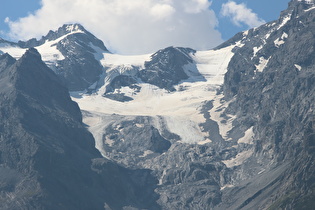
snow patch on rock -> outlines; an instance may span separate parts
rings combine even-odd
[[[253,127],[251,127],[246,131],[244,136],[238,140],[238,144],[242,143],[247,144],[253,144],[253,138],[254,136]]]
[[[221,161],[229,168],[234,168],[232,167],[238,166],[244,163],[247,159],[251,157],[254,152],[253,150],[248,150],[237,154],[236,157],[229,160],[227,160]]]
[[[281,37],[276,39],[274,42],[275,46],[278,48],[285,43],[285,39],[289,38],[288,37],[288,34],[284,32]]]
[[[256,66],[256,70],[259,72],[263,72],[266,67],[268,64],[271,57],[270,57],[267,59],[263,58],[265,57],[260,57],[260,60],[258,65],[254,65]]]
[[[294,64],[294,65],[300,72],[302,69],[302,67],[300,65]]]
[[[278,30],[284,26],[288,23],[289,20],[290,22],[292,14],[288,14],[288,15],[284,17],[281,23],[278,27],[277,30]]]
[[[92,116],[87,116],[85,122],[89,127],[97,142],[97,148],[100,149],[101,140],[106,124],[98,123],[101,116],[106,116],[108,122],[111,116],[114,115],[135,117],[136,116],[149,116],[153,118],[159,119],[154,127],[161,131],[163,126],[167,128],[171,133],[177,134],[180,138],[182,143],[198,143],[203,144],[211,142],[207,133],[203,133],[200,124],[204,123],[206,120],[201,112],[204,102],[215,99],[220,100],[217,95],[217,89],[224,83],[224,76],[227,71],[228,64],[234,54],[231,50],[236,46],[230,46],[219,50],[199,51],[192,55],[195,65],[199,73],[203,76],[204,80],[184,81],[174,88],[182,91],[169,92],[152,85],[144,83],[137,84],[141,89],[137,94],[133,94],[131,88],[121,88],[119,92],[132,97],[134,100],[127,102],[119,102],[103,97],[106,89],[106,85],[116,76],[122,74],[134,74],[142,68],[145,61],[149,59],[151,55],[131,56],[124,56],[105,53],[97,57],[102,58],[100,61],[106,70],[106,75],[104,79],[104,85],[92,94],[85,94],[85,92],[76,93],[72,93],[73,100],[77,102],[82,110],[89,112]],[[222,136],[226,136],[231,127],[225,123],[220,123]],[[223,109],[227,106],[221,104],[219,101],[213,105],[218,109]],[[222,121],[219,113],[213,114],[214,121]],[[95,114],[96,119],[90,119]],[[100,121],[104,122],[105,118]]]

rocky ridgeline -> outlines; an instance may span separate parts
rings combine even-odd
[[[314,113],[313,106],[315,97],[314,92],[315,85],[314,81],[315,69],[313,58],[315,40],[313,36],[315,11],[311,9],[314,5],[299,1],[290,1],[288,10],[283,11],[278,20],[236,36],[242,36],[244,46],[235,50],[235,54],[229,65],[228,72],[225,77],[224,92],[227,99],[236,98],[225,112],[237,115],[235,123],[252,127],[255,133],[254,152],[249,163],[242,164],[240,171],[233,175],[240,178],[245,171],[249,171],[253,161],[258,165],[264,165],[266,171],[262,171],[258,176],[254,176],[246,183],[250,187],[257,187],[257,182],[266,177],[272,181],[257,190],[239,207],[246,209],[253,208],[257,203],[263,207],[273,209],[311,209],[314,204],[312,200],[314,196],[314,144]],[[222,196],[229,200],[234,197],[234,203],[230,202],[231,208],[242,199],[234,195],[236,191],[232,189]]]
[[[233,128],[228,135],[231,141],[225,141],[219,133],[217,123],[211,120],[207,113],[213,108],[211,100],[206,103],[203,109],[206,122],[203,126],[205,131],[212,137],[213,143],[202,145],[196,145],[177,143],[178,137],[164,129],[160,129],[160,136],[173,144],[162,155],[157,152],[146,153],[149,147],[140,142],[144,139],[148,142],[160,139],[153,135],[152,128],[145,126],[154,124],[152,118],[134,118],[128,121],[122,121],[118,115],[116,124],[111,124],[108,128],[113,130],[106,132],[109,136],[104,136],[104,140],[108,139],[112,140],[112,145],[105,149],[113,160],[130,167],[151,169],[159,180],[159,184],[156,190],[160,196],[158,203],[165,209],[249,209],[260,208],[278,209],[282,208],[293,209],[311,209],[313,205],[314,175],[314,105],[314,57],[313,18],[315,13],[312,9],[313,5],[298,1],[291,1],[287,10],[283,11],[279,19],[261,26],[238,34],[230,40],[218,47],[218,49],[237,43],[242,44],[233,50],[235,54],[229,64],[222,90],[224,94],[224,100],[230,102],[228,107],[222,114],[226,116],[235,116],[233,123]],[[250,130],[254,135],[248,143],[238,141]],[[141,138],[137,139],[137,134],[149,134]],[[142,152],[138,154],[132,150],[133,147]],[[117,135],[110,136],[113,132]]]
[[[95,149],[93,137],[83,125],[81,113],[77,104],[71,100],[67,89],[53,72],[44,64],[39,53],[34,48],[30,49],[17,61],[7,54],[0,56],[0,182],[0,209],[104,209],[104,207],[115,209],[120,209],[126,206],[133,206],[137,208],[148,208],[157,209],[158,207],[155,203],[157,196],[151,188],[157,184],[157,180],[151,176],[148,170],[131,170],[123,168],[101,157],[100,153]]]
[[[64,58],[65,59],[59,60],[54,66],[50,66],[62,80],[69,90],[76,91],[85,90],[99,80],[103,68],[97,59],[95,59],[94,55],[97,49],[108,52],[102,41],[98,39],[79,24],[65,24],[56,31],[50,31],[47,35],[42,37],[40,40],[32,39],[25,42],[20,41],[16,44],[23,48],[37,47],[42,45],[46,42],[52,41],[56,41],[55,46],[60,51]]]
[[[201,126],[203,132],[208,134],[212,141],[204,144],[188,144],[179,142],[180,136],[169,131],[161,116],[122,116],[114,114],[109,117],[111,121],[104,128],[103,139],[105,155],[112,161],[102,158],[94,146],[94,139],[81,122],[81,115],[77,105],[71,101],[64,84],[71,90],[84,90],[99,80],[104,69],[94,57],[95,47],[107,52],[106,47],[80,25],[66,25],[37,41],[19,42],[20,47],[31,47],[38,46],[48,41],[61,39],[55,45],[66,59],[58,61],[55,71],[60,77],[62,82],[45,66],[36,50],[30,49],[18,62],[5,53],[0,58],[0,191],[0,207],[6,209],[52,209],[57,207],[61,209],[118,209],[305,209],[312,209],[314,205],[315,178],[314,173],[315,124],[314,103],[315,99],[314,26],[315,10],[311,1],[292,0],[287,10],[283,11],[279,19],[248,31],[240,33],[218,47],[219,49],[238,43],[228,67],[223,87],[217,93],[225,96],[219,101],[227,106],[213,111],[215,100],[205,101],[201,111],[206,121]],[[183,67],[188,64],[194,65],[191,49],[170,47],[156,52],[140,71],[139,67],[133,67],[133,75],[119,75],[113,79],[106,90],[105,95],[119,101],[132,101],[123,95],[114,95],[115,90],[126,87],[139,91],[139,83],[145,82],[172,92],[176,91],[173,87],[189,77]],[[218,122],[212,120],[210,115],[219,111],[223,121],[229,121],[233,115],[233,127],[224,138],[220,132]],[[84,112],[85,118],[91,113]]]

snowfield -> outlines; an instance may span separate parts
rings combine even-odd
[[[104,68],[104,71],[101,79],[89,88],[98,90],[92,94],[86,94],[86,91],[78,92],[71,92],[72,99],[78,103],[83,113],[83,122],[88,125],[90,131],[94,136],[96,143],[96,147],[106,158],[106,152],[103,148],[104,144],[112,145],[111,139],[103,139],[106,127],[115,122],[134,119],[138,116],[150,117],[152,120],[152,126],[158,129],[161,134],[164,128],[170,132],[179,135],[181,143],[204,144],[214,142],[204,130],[201,124],[206,122],[205,113],[213,121],[217,123],[221,137],[229,142],[228,135],[229,131],[233,128],[232,123],[236,116],[227,116],[229,119],[223,119],[222,114],[228,103],[223,100],[223,95],[218,93],[218,89],[224,84],[224,77],[229,63],[234,54],[232,51],[235,46],[241,47],[243,45],[239,42],[237,44],[217,50],[199,51],[190,55],[194,62],[183,66],[184,70],[190,78],[175,86],[176,91],[170,92],[153,85],[141,82],[137,85],[141,87],[140,91],[136,92],[132,89],[128,87],[123,87],[114,93],[122,93],[126,96],[133,98],[133,100],[128,102],[121,102],[109,99],[103,96],[106,91],[108,86],[114,78],[120,75],[134,76],[143,69],[145,62],[151,60],[151,54],[130,56],[113,54],[104,51],[90,43],[90,45],[95,51],[94,56]],[[65,59],[61,52],[56,48],[57,43],[72,33],[85,33],[75,28],[69,28],[69,34],[52,41],[46,41],[43,45],[36,47],[42,56],[43,61],[54,71],[58,61]],[[18,60],[27,50],[17,46],[13,46],[7,43],[0,43],[0,53],[8,53]],[[241,138],[239,143],[251,143],[251,137],[253,134],[250,129],[242,140]],[[260,62],[256,67],[258,71],[262,71],[267,64],[269,59],[265,59],[261,58]],[[214,107],[206,112],[203,110],[205,103],[210,101],[211,101]],[[236,159],[231,162],[227,162],[228,165],[235,165]],[[150,154],[152,151],[147,151],[144,155]],[[243,156],[236,158],[243,159]],[[255,51],[259,51],[258,47]]]
[[[46,65],[53,69],[57,65],[57,61],[62,60],[66,59],[65,58],[62,54],[57,48],[57,43],[59,42],[68,36],[72,34],[81,33],[85,33],[79,29],[74,27],[69,27],[71,28],[68,28],[69,33],[55,40],[49,41],[48,40],[43,44],[37,47],[35,47],[41,55],[42,56],[42,60],[46,63]],[[27,49],[26,48],[22,48],[18,46],[11,45],[8,43],[0,43],[0,52],[9,54],[16,59],[18,59],[25,53]]]
[[[10,54],[13,58],[17,59],[21,57],[26,51],[26,49],[23,49],[17,46],[14,46],[7,43],[0,43],[0,54],[2,53],[6,53]]]
[[[175,87],[178,91],[170,92],[150,84],[140,83],[141,91],[135,95],[129,87],[120,89],[121,93],[125,93],[126,96],[131,96],[134,100],[127,102],[119,102],[103,97],[106,89],[106,85],[116,76],[120,74],[130,75],[135,68],[142,69],[145,61],[150,61],[150,55],[132,56],[118,55],[114,55],[106,53],[95,55],[96,58],[101,58],[100,61],[106,70],[106,75],[104,78],[103,86],[99,88],[97,92],[91,95],[83,92],[75,92],[71,93],[73,100],[77,102],[82,110],[87,112],[89,115],[84,117],[84,122],[88,125],[96,140],[97,149],[101,150],[103,133],[105,127],[116,120],[117,115],[126,119],[138,116],[149,116],[156,119],[154,127],[161,130],[162,124],[166,125],[169,131],[180,136],[182,143],[197,143],[202,144],[212,142],[207,133],[203,132],[200,124],[206,121],[201,110],[206,101],[215,100],[214,107],[210,117],[219,124],[223,137],[225,137],[227,132],[232,128],[231,124],[232,120],[225,123],[221,123],[220,113],[217,114],[216,110],[225,106],[221,100],[223,95],[217,96],[217,91],[224,82],[224,78],[229,62],[233,55],[232,49],[236,46],[231,46],[218,50],[200,51],[195,53],[192,57],[197,67],[197,69],[207,81],[200,81],[200,78],[194,77],[194,68],[190,74],[190,78]],[[185,69],[191,69],[189,65]]]

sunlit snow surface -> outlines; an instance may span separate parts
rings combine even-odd
[[[57,43],[59,42],[68,36],[72,34],[80,33],[84,33],[84,32],[78,29],[74,30],[74,28],[71,32],[55,40],[49,41],[47,41],[43,44],[37,47],[35,47],[41,55],[42,59],[50,68],[54,69],[54,65],[55,67],[57,63],[57,61],[65,59],[65,58],[62,54],[57,48]],[[27,49],[25,48],[20,48],[19,46],[11,45],[7,43],[0,43],[0,52],[9,54],[16,59],[18,59],[25,53]]]
[[[151,54],[131,56],[112,54],[105,52],[91,44],[91,46],[96,52],[95,57],[104,66],[103,81],[93,84],[93,88],[98,87],[97,91],[92,94],[85,94],[85,92],[71,92],[72,99],[78,103],[83,113],[83,120],[88,126],[96,141],[96,146],[105,157],[107,152],[103,150],[103,143],[110,145],[113,143],[111,139],[103,139],[105,128],[114,122],[134,119],[138,116],[149,116],[152,120],[152,125],[162,133],[162,129],[166,129],[172,133],[177,134],[180,138],[180,142],[185,143],[192,143],[205,144],[213,141],[207,132],[203,132],[202,123],[206,122],[202,109],[207,101],[212,101],[214,107],[207,111],[211,119],[217,123],[219,128],[219,132],[223,139],[228,140],[228,132],[233,128],[232,123],[235,117],[230,115],[228,120],[224,119],[221,114],[228,105],[223,99],[223,95],[218,94],[218,90],[223,84],[225,75],[229,63],[234,54],[232,50],[236,45],[240,46],[241,43],[218,50],[198,51],[194,54],[190,54],[194,62],[184,66],[184,70],[191,77],[174,87],[178,91],[170,92],[152,85],[144,83],[137,84],[141,87],[140,92],[136,93],[128,87],[124,87],[119,90],[122,93],[133,98],[133,100],[128,102],[120,102],[103,97],[106,90],[106,86],[118,75],[126,75],[133,76],[143,69],[145,61],[150,61]],[[52,41],[47,41],[42,45],[35,48],[41,53],[44,62],[53,69],[57,65],[57,61],[65,59],[55,45],[66,37],[68,34]],[[0,43],[0,52],[4,53],[8,53],[17,59],[25,53],[26,49],[21,48],[4,43]],[[250,133],[243,139],[239,142],[247,142],[250,137]],[[148,155],[152,152],[147,150],[144,155]],[[69,33],[83,33],[76,30]]]
[[[137,67],[141,70],[145,61],[150,61],[150,55],[136,56],[127,56],[113,55],[104,53],[103,56],[98,55],[95,57],[102,58],[101,62],[107,70],[107,75],[104,80],[104,84],[96,93],[91,95],[82,93],[72,93],[73,98],[79,105],[81,109],[88,112],[84,118],[84,122],[89,125],[91,131],[94,135],[98,149],[101,150],[103,131],[110,123],[115,121],[118,115],[127,119],[137,116],[149,116],[156,120],[155,127],[160,130],[161,126],[161,120],[166,125],[169,131],[180,136],[183,143],[198,143],[200,144],[212,142],[207,133],[203,133],[200,124],[206,121],[201,110],[205,101],[216,100],[215,106],[222,106],[220,102],[222,95],[217,95],[217,90],[223,83],[228,64],[233,55],[232,50],[235,46],[231,46],[226,48],[218,50],[201,51],[197,52],[192,56],[199,72],[203,75],[206,81],[195,80],[193,76],[188,80],[183,82],[174,88],[182,91],[169,92],[165,90],[149,84],[139,84],[141,91],[134,95],[128,87],[121,90],[127,95],[129,94],[134,100],[127,102],[120,102],[108,99],[102,96],[105,91],[105,87],[113,71],[121,71],[116,74],[126,73],[125,71],[132,71],[132,68]],[[225,136],[230,126],[222,124],[220,116],[213,111],[211,119],[218,122],[222,134]],[[185,68],[191,68],[188,64]],[[216,107],[212,108],[216,111]]]
[[[256,70],[259,72],[263,72],[263,71],[266,67],[268,64],[271,57],[270,57],[267,59],[263,58],[265,57],[260,57],[260,61],[258,65],[254,65],[256,66]]]
[[[23,49],[17,46],[14,46],[7,43],[0,43],[0,54],[4,53],[8,53],[9,54],[16,59],[20,58],[24,53],[25,53],[26,49]]]
[[[119,91],[134,99],[128,102],[120,102],[103,97],[107,86],[116,76],[121,75],[135,76],[140,71],[144,68],[145,62],[151,60],[151,54],[130,56],[113,54],[105,52],[91,44],[90,45],[95,51],[94,57],[104,66],[104,72],[102,78],[103,81],[96,82],[91,89],[97,88],[96,92],[92,94],[85,94],[85,92],[71,92],[72,99],[78,103],[83,113],[83,122],[89,126],[90,131],[94,136],[97,148],[106,158],[106,151],[104,151],[104,144],[112,145],[113,141],[110,139],[103,139],[106,127],[113,123],[117,123],[117,121],[132,120],[139,116],[148,116],[152,118],[151,124],[163,134],[162,130],[166,128],[169,132],[179,135],[181,143],[190,143],[205,144],[213,141],[209,136],[209,132],[204,132],[201,124],[206,122],[202,109],[207,101],[212,101],[213,109],[206,110],[211,120],[216,122],[218,126],[220,136],[229,142],[228,133],[232,128],[232,123],[235,117],[228,115],[229,119],[224,119],[222,113],[229,104],[223,100],[223,95],[217,92],[219,88],[223,85],[225,75],[229,63],[234,54],[232,50],[236,45],[240,47],[241,43],[218,50],[198,51],[194,54],[190,54],[194,62],[184,66],[185,72],[189,75],[189,79],[182,81],[179,85],[175,86],[176,91],[170,92],[152,85],[144,83],[137,84],[141,87],[140,92],[136,93],[128,87],[123,87]],[[68,35],[75,33],[83,33],[75,29],[68,34],[52,41],[47,41],[42,45],[35,48],[40,52],[44,62],[52,69],[56,66],[58,61],[65,59],[61,52],[56,48],[57,44]],[[11,45],[7,43],[0,43],[0,53],[8,53],[16,59],[20,58],[26,50],[15,45]],[[238,164],[247,156],[242,155],[225,163],[231,167]],[[239,143],[250,143],[252,134],[250,129],[243,138],[239,140]],[[257,67],[261,72],[267,62],[262,62]],[[153,152],[151,151],[145,151],[143,157]]]
[[[285,43],[285,39],[289,38],[288,37],[288,34],[284,32],[282,36],[281,37],[276,39],[274,42],[275,46],[279,48],[279,47]]]

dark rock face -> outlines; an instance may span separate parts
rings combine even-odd
[[[217,122],[212,120],[209,110],[213,111],[213,101],[206,101],[201,111],[206,120],[201,126],[211,137],[212,142],[202,145],[180,143],[180,137],[168,130],[162,121],[157,129],[154,117],[113,115],[104,132],[103,141],[106,155],[115,162],[102,158],[94,148],[93,138],[82,125],[80,112],[76,104],[71,101],[66,89],[52,72],[44,65],[36,51],[31,49],[17,62],[7,54],[0,57],[0,209],[101,209],[160,209],[313,209],[315,194],[315,110],[315,64],[314,59],[315,10],[308,10],[315,5],[295,0],[289,2],[289,8],[281,14],[280,19],[244,33],[240,33],[219,47],[225,47],[240,41],[243,45],[234,49],[235,54],[230,62],[222,90],[229,105],[222,114],[224,120],[229,120],[230,115],[235,116],[232,129],[227,135],[228,142],[220,134]],[[188,78],[183,66],[193,62],[190,56],[192,50],[181,48],[168,48],[158,52],[152,56],[152,60],[147,62],[144,70],[137,69],[137,73],[132,75],[120,75],[113,79],[105,97],[112,97],[116,100],[127,101],[131,99],[122,94],[115,92],[123,87],[129,87],[137,91],[139,80],[173,92],[175,85]],[[76,72],[71,66],[95,66],[90,56],[94,52],[84,34],[70,34],[56,46],[65,55],[72,55],[63,62],[67,69],[59,69],[63,78],[69,82],[74,81],[73,90],[85,88],[95,80],[97,73],[92,77],[84,70]],[[238,141],[248,129],[252,129],[254,135],[251,143],[239,143]],[[46,39],[53,40],[67,33],[67,29],[61,29],[56,33],[51,31]],[[245,154],[246,158],[239,163],[228,165],[228,161],[241,156]],[[82,64],[78,55],[88,58]],[[38,45],[35,40],[31,40],[28,45]],[[88,78],[88,82],[79,82],[84,77]],[[163,116],[157,116],[158,120],[163,121]],[[72,49],[80,52],[72,54]]]
[[[128,102],[133,100],[134,99],[128,96],[124,96],[126,95],[123,93],[110,93],[106,94],[103,96],[109,99],[121,102]]]
[[[1,56],[0,59],[0,72],[4,70],[15,63],[16,60],[13,58],[8,54],[5,54]]]
[[[150,169],[154,175],[158,178],[158,185],[154,186],[156,191],[160,196],[157,203],[164,209],[212,209],[221,202],[221,196],[220,187],[222,180],[228,179],[231,172],[220,160],[222,155],[222,148],[216,147],[212,144],[199,145],[197,144],[186,144],[179,141],[181,137],[169,131],[165,123],[160,123],[159,130],[154,126],[157,119],[153,117],[143,116],[130,116],[112,115],[105,117],[114,121],[104,126],[103,145],[103,151],[105,156],[129,168],[138,168]],[[159,121],[164,121],[161,115]]]
[[[152,55],[152,60],[145,63],[145,69],[139,72],[139,76],[143,82],[155,85],[161,88],[171,91],[175,90],[173,86],[178,84],[182,80],[189,79],[183,68],[185,64],[193,63],[193,61],[189,54],[196,52],[194,50],[185,48],[178,48],[170,47],[159,51]]]
[[[29,48],[38,46],[43,44],[47,41],[52,41],[73,32],[80,31],[84,34],[86,34],[87,35],[82,38],[86,40],[84,41],[89,41],[95,46],[100,47],[103,51],[108,51],[106,47],[104,46],[103,42],[98,39],[84,28],[82,25],[78,24],[65,24],[56,31],[54,31],[50,30],[47,35],[42,37],[40,40],[32,39],[25,42],[24,41],[20,41],[17,43],[20,47],[25,48]]]
[[[100,209],[102,204],[100,198],[93,204],[92,202],[76,201],[76,196],[66,196],[60,192],[76,193],[81,199],[86,196],[93,197],[83,192],[83,187],[90,181],[78,174],[93,174],[90,169],[92,157],[99,157],[98,153],[94,148],[93,137],[85,130],[80,122],[81,116],[77,104],[71,101],[66,88],[62,86],[55,75],[41,60],[36,50],[31,49],[19,60],[1,72],[1,102],[0,109],[1,127],[1,170],[5,172],[3,179],[10,179],[9,184],[5,184],[1,190],[1,209],[25,209],[29,208],[40,209],[52,209],[54,205],[61,209],[65,209],[70,206],[79,208],[90,205]],[[12,200],[8,199],[9,194],[15,195]],[[77,181],[85,184],[75,185]],[[11,173],[13,178],[8,177]]]
[[[66,84],[70,91],[84,90],[99,80],[99,76],[101,75],[103,67],[101,65],[95,58],[93,53],[97,53],[89,44],[91,43],[89,39],[86,34],[73,34],[69,35],[57,44],[57,49],[65,56],[64,60],[59,61],[58,66],[56,69],[57,74],[64,80]]]
[[[131,89],[135,89],[136,92],[139,92],[141,88],[135,84],[137,84],[137,79],[134,77],[127,75],[120,75],[116,77],[115,77],[107,88],[105,94],[112,92],[123,87],[130,87]]]
[[[70,91],[76,91],[85,90],[94,83],[97,82],[102,72],[102,67],[100,63],[95,59],[94,55],[96,47],[105,52],[108,52],[102,41],[98,39],[79,24],[68,24],[61,27],[55,32],[51,31],[45,36],[40,40],[32,39],[26,42],[20,42],[18,43],[20,47],[26,48],[39,46],[43,44],[47,41],[51,41],[56,40],[64,36],[56,45],[57,49],[61,52],[65,59],[59,61],[57,66],[50,66],[61,78]]]
[[[113,100],[123,102],[127,102],[133,100],[132,96],[137,95],[141,89],[141,84],[145,83],[150,84],[169,91],[176,91],[175,86],[186,80],[191,78],[190,82],[205,81],[205,78],[199,73],[192,56],[196,51],[188,48],[172,47],[168,47],[157,52],[151,56],[151,60],[144,63],[144,67],[134,66],[129,67],[119,66],[111,70],[109,78],[110,82],[106,87],[106,90],[104,96]],[[120,92],[123,87],[128,87],[132,90],[132,95],[126,96]]]
[[[131,97],[127,96],[126,97],[124,93],[113,93],[114,91],[118,91],[122,88],[124,87],[128,87],[131,89],[133,89],[134,93],[135,94],[139,93],[141,89],[141,87],[137,85],[138,81],[136,77],[131,76],[127,75],[120,75],[116,77],[115,77],[107,87],[105,92],[104,97],[114,100],[122,102],[126,102],[131,101],[134,99]]]
[[[92,136],[84,127],[81,120],[82,116],[77,104],[71,100],[68,91],[61,83],[59,79],[41,60],[39,53],[34,49],[29,49],[22,58],[17,61],[7,55],[1,55],[0,60],[0,150],[0,209],[102,209],[106,206],[112,209],[121,209],[125,206],[158,209],[155,201],[157,197],[151,188],[145,188],[146,183],[153,187],[156,182],[148,170],[140,170],[134,171],[123,168],[102,158],[94,146],[94,140]],[[140,177],[143,182],[139,182],[135,177]]]
[[[158,202],[163,209],[312,209],[314,205],[314,185],[315,181],[314,154],[314,90],[315,81],[314,68],[314,21],[315,10],[304,11],[313,6],[300,1],[291,1],[288,9],[282,13],[280,19],[244,33],[240,33],[217,48],[219,48],[240,42],[244,45],[234,49],[235,54],[230,62],[222,90],[225,96],[224,100],[231,102],[223,114],[227,120],[230,115],[235,116],[232,129],[227,135],[228,141],[222,138],[218,128],[218,123],[212,120],[208,110],[213,110],[213,101],[206,101],[202,110],[207,122],[202,124],[203,132],[208,132],[212,142],[204,145],[178,143],[179,137],[163,128],[159,128],[159,135],[165,140],[171,143],[170,147],[166,147],[162,153],[151,150],[148,142],[154,133],[153,120],[149,117],[140,117],[129,120],[120,116],[115,116],[115,122],[106,127],[103,138],[105,151],[110,158],[128,167],[150,169],[159,180],[155,190],[160,196]],[[166,49],[158,52],[146,66],[143,75],[139,71],[140,78],[144,81],[171,91],[176,82],[157,83],[157,79],[150,80],[149,78],[165,78],[158,76],[165,75],[163,70],[173,66],[172,61],[177,59],[167,59],[172,53],[176,54],[174,49]],[[254,135],[251,143],[238,143],[248,129],[252,129]],[[242,155],[248,156],[238,164],[228,165],[227,161]],[[125,83],[118,80],[116,87],[133,85],[128,78]],[[166,78],[173,78],[170,74]]]
[[[255,188],[247,200],[233,195],[236,191],[229,191],[223,196],[227,199],[236,198],[234,203],[220,207],[233,210],[237,204],[242,209],[249,209],[254,206],[269,207],[273,209],[311,209],[313,205],[314,193],[314,153],[313,147],[314,119],[314,102],[315,80],[314,50],[315,40],[313,35],[315,26],[313,20],[315,16],[315,10],[306,10],[315,5],[297,1],[291,1],[288,10],[284,11],[278,21],[272,22],[252,30],[244,38],[244,47],[235,50],[235,54],[230,63],[225,79],[224,92],[227,99],[235,97],[235,100],[226,111],[237,115],[236,123],[254,125],[255,138],[254,145],[255,150],[252,160],[269,168],[274,168],[267,173],[262,173],[262,178],[274,181]],[[268,64],[260,72],[257,67],[261,58],[268,60]],[[256,182],[262,179],[257,176],[250,182]],[[252,48],[262,46],[261,50],[255,52]],[[245,164],[241,167],[246,171],[248,166]]]
[[[117,164],[103,158],[101,159],[93,159],[93,170],[97,172],[100,178],[96,180],[97,184],[104,186],[104,190],[109,198],[104,206],[106,210],[109,209],[148,209],[157,210],[161,209],[159,205],[156,204],[156,201],[159,197],[154,191],[157,186],[157,180],[152,175],[150,170],[138,169],[132,170],[118,166]],[[85,208],[90,209],[91,207]]]
[[[116,116],[116,122],[111,124],[106,127],[105,133],[109,135],[103,135],[104,149],[109,158],[117,160],[127,166],[133,166],[133,162],[136,163],[147,158],[147,155],[156,156],[157,154],[161,154],[169,149],[171,145],[169,141],[162,137],[158,130],[150,124],[151,118],[149,117],[137,117],[131,120],[127,120],[119,121],[120,116]],[[149,151],[151,153],[144,154]]]
[[[208,145],[190,145],[178,143],[174,143],[168,152],[157,158],[147,161],[146,164],[152,166],[156,171],[160,172],[156,174],[160,177],[159,184],[157,191],[161,196],[158,202],[159,202],[164,209],[212,209],[221,202],[220,180],[226,172],[226,168],[223,163],[219,163],[217,160],[218,154]],[[159,171],[159,167],[164,166],[164,171]]]
[[[229,141],[224,140],[219,132],[217,122],[210,119],[209,110],[213,109],[212,101],[205,102],[202,112],[207,120],[202,124],[203,132],[208,132],[211,137],[212,143],[201,145],[190,145],[178,143],[176,136],[164,130],[158,134],[173,144],[161,154],[156,152],[144,153],[149,147],[136,138],[149,139],[142,134],[149,132],[152,119],[144,117],[131,121],[122,120],[117,116],[117,124],[113,124],[107,127],[107,135],[103,137],[109,156],[114,160],[126,166],[138,168],[150,168],[159,180],[156,191],[160,196],[158,203],[165,209],[312,209],[314,205],[315,174],[314,161],[314,127],[315,120],[314,107],[315,76],[314,71],[314,27],[315,10],[309,10],[313,5],[294,0],[290,2],[288,9],[282,13],[280,19],[244,33],[241,33],[217,48],[225,47],[240,41],[244,45],[234,49],[235,54],[229,65],[222,90],[225,96],[224,100],[231,102],[222,115],[227,116],[232,115],[236,117],[233,123],[233,128],[228,134]],[[144,74],[154,78],[162,68],[154,66],[169,66],[168,60],[158,59],[158,64],[152,65],[152,69],[157,68],[151,72],[147,68]],[[254,134],[252,143],[237,143],[250,127]],[[239,154],[248,155],[247,159],[229,167],[226,161],[242,156]],[[155,80],[141,79],[171,91],[174,83],[158,84]]]

